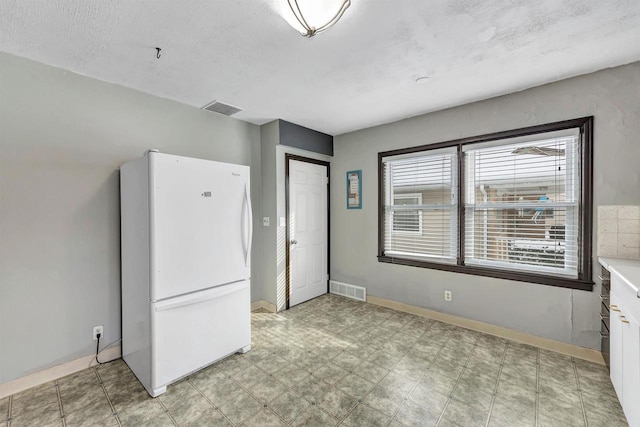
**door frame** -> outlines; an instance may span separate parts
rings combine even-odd
[[[330,267],[330,162],[306,157],[289,153],[285,153],[285,201],[286,231],[285,241],[286,249],[286,303],[285,310],[290,308],[290,245],[290,195],[290,161],[293,160],[325,166],[327,171],[327,260],[327,275],[329,275]],[[327,278],[327,294],[329,291],[329,281]]]

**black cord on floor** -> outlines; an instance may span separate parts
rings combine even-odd
[[[100,362],[98,359],[99,350],[99,346],[100,342],[101,334],[97,334],[97,345],[95,359],[96,363],[99,365],[105,364],[107,362]]]

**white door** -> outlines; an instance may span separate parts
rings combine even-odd
[[[250,278],[251,207],[249,197],[249,167],[157,153],[150,153],[151,201],[151,252],[152,275],[151,300],[156,301],[229,283]]]
[[[289,160],[289,204],[290,268],[290,295],[289,304],[292,306],[316,297],[327,292],[328,273],[327,268],[328,234],[327,199],[328,187],[327,166],[293,160]]]

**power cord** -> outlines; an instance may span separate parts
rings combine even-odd
[[[97,333],[96,335],[97,337],[97,344],[96,351],[95,360],[98,365],[101,365],[106,363],[108,362],[100,362],[98,359],[99,350],[100,344],[101,333]]]
[[[98,341],[97,345],[95,358],[90,361],[87,368],[91,367],[94,362],[94,361],[98,364],[100,365],[109,363],[110,361],[105,362],[101,362],[98,360],[98,356],[100,352],[103,352],[121,341],[121,339],[118,339],[105,346],[100,351],[100,344],[99,340],[102,334],[97,333],[99,334],[96,334],[96,338]]]

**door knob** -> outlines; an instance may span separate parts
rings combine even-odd
[[[297,240],[294,239],[290,241],[291,245],[296,245],[298,243]]]

